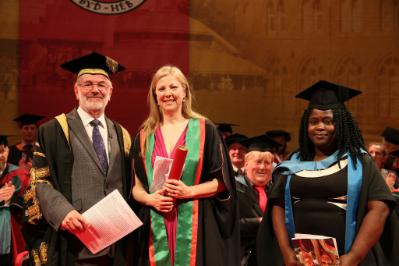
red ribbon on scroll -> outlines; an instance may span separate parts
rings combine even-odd
[[[178,148],[176,150],[175,154],[171,168],[168,178],[171,179],[177,179],[177,181],[181,177],[184,164],[187,154],[188,150],[184,147],[186,146],[178,146]]]

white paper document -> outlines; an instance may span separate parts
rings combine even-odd
[[[83,232],[75,234],[87,248],[94,254],[95,254],[122,238],[143,224],[141,221],[135,214],[121,195],[117,189],[116,189],[85,212],[82,215],[87,219],[91,226]]]
[[[156,156],[154,163],[153,170],[153,180],[151,185],[150,186],[150,192],[153,193],[158,190],[162,188],[169,172],[172,164],[173,163],[173,159],[163,157],[159,156]]]

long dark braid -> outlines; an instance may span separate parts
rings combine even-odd
[[[362,157],[361,149],[366,150],[361,132],[356,122],[349,111],[345,108],[332,108],[335,126],[335,136],[337,145],[338,153],[337,157],[339,158],[348,151],[351,158],[356,165],[356,159],[361,159]],[[314,145],[309,138],[307,130],[309,117],[312,109],[310,107],[304,111],[301,121],[299,139],[299,144],[300,148],[299,153],[299,158],[303,161],[309,161],[313,160],[315,153]]]

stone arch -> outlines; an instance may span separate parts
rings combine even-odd
[[[394,0],[381,0],[380,3],[380,12],[379,16],[380,22],[380,26],[381,30],[385,32],[389,32],[394,31],[399,29],[399,5],[398,1]]]
[[[339,25],[341,33],[359,32],[363,29],[363,1],[355,0],[339,0]]]
[[[380,65],[377,70],[376,77],[375,96],[376,94],[376,107],[375,114],[376,112],[376,117],[384,119],[399,119],[399,105],[394,103],[399,103],[399,95],[397,91],[399,87],[399,56],[390,55],[385,58]]]
[[[337,65],[334,75],[338,83],[351,88],[360,89],[363,93],[365,88],[362,88],[363,74],[363,69],[360,63],[352,56],[348,56],[341,60]],[[357,114],[355,115],[360,118],[364,115],[364,107],[362,103],[364,103],[359,97],[355,97],[355,98],[351,100],[347,103],[348,109]]]
[[[307,33],[314,33],[321,32],[323,28],[323,8],[322,1],[320,0],[302,0],[300,7],[301,13],[301,28],[302,32]]]
[[[308,87],[312,84],[321,79],[327,79],[327,72],[319,60],[317,60],[315,56],[311,56],[304,59],[299,66],[298,72],[297,77],[298,75],[298,86],[296,86],[296,90],[295,94],[299,93],[299,92]],[[306,103],[303,100],[304,104],[295,104],[295,116],[301,115],[303,110]]]
[[[279,103],[278,105],[275,105],[276,111],[280,113],[290,113],[293,108],[293,104],[287,104],[287,100],[293,97],[289,88],[289,80],[288,68],[282,61],[279,57],[272,57],[267,64],[268,66],[266,70],[268,74],[268,88],[270,89],[270,93],[267,93],[269,97],[273,98],[273,101]]]
[[[266,3],[266,10],[265,29],[266,33],[270,34],[271,33],[277,33],[285,30],[285,23],[286,17],[285,8],[285,4],[283,0],[271,0]]]

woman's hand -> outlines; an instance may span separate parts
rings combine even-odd
[[[162,189],[150,194],[148,194],[148,205],[152,206],[154,208],[159,212],[161,212],[165,213],[169,212],[173,209],[174,205],[174,200],[172,197],[166,196],[164,195],[166,190]]]
[[[284,262],[286,266],[297,266],[300,264],[297,261],[296,255],[294,251],[291,249],[282,252]]]
[[[170,179],[166,179],[165,183],[164,184],[164,188],[166,192],[166,194],[174,198],[179,199],[188,199],[193,198],[191,187],[186,185],[180,180]]]
[[[350,252],[347,254],[343,254],[345,255],[340,256],[340,266],[355,266],[359,264],[360,263],[357,259],[356,261],[355,255],[354,257]]]

